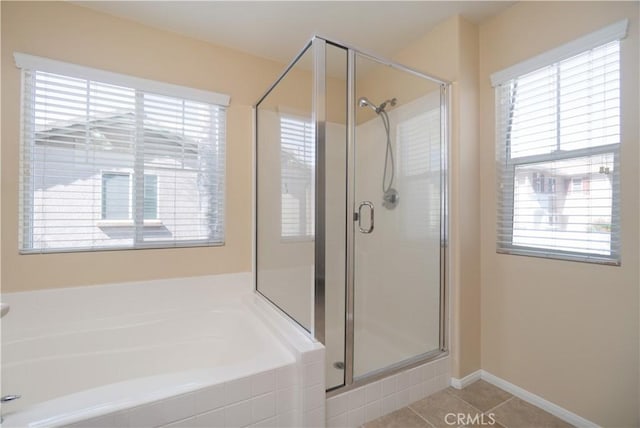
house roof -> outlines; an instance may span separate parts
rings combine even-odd
[[[135,113],[131,112],[107,115],[100,117],[95,117],[88,121],[80,119],[70,121],[43,129],[35,132],[35,145],[73,149],[83,147],[89,144],[102,150],[124,152],[132,152],[134,148],[137,130]],[[172,147],[181,153],[198,154],[198,141],[192,139],[172,130],[148,122],[144,124],[143,138],[146,146],[153,150],[172,152]]]

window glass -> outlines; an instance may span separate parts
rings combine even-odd
[[[158,219],[158,189],[157,176],[153,175],[145,174],[144,177],[144,219]]]
[[[315,164],[315,136],[311,122],[291,116],[283,116],[280,121],[281,141],[281,237],[286,238],[314,238],[314,185],[313,181]]]
[[[103,249],[217,245],[224,244],[225,110],[223,106],[174,96],[161,95],[141,89],[36,70],[23,69],[23,134],[21,164],[21,197],[20,204],[21,228],[20,251],[26,252],[81,251]]]
[[[620,125],[620,61],[619,42],[615,41],[595,48],[505,82],[496,89],[498,108],[498,158],[500,162],[500,179],[498,230],[498,252],[613,263],[619,263],[619,167]]]
[[[130,206],[130,174],[106,173],[103,174],[102,215],[102,219],[114,220],[131,219]]]

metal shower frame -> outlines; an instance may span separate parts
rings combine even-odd
[[[260,104],[283,79],[310,48],[313,56],[313,102],[312,121],[315,125],[316,155],[315,196],[315,245],[314,300],[312,306],[312,320],[311,331],[304,330],[313,338],[325,344],[325,244],[326,112],[326,46],[331,45],[345,50],[347,54],[347,171],[346,238],[345,353],[345,371],[344,384],[328,390],[330,396],[361,386],[400,371],[420,365],[449,354],[448,248],[449,226],[448,218],[449,208],[448,187],[450,166],[449,161],[449,138],[451,82],[380,57],[345,43],[314,35],[254,105],[254,143],[253,248],[253,277],[255,291],[289,317],[291,317],[257,289],[257,227],[258,197],[257,176],[258,160],[257,139],[258,108]],[[355,278],[354,273],[355,223],[351,221],[355,207],[355,149],[355,117],[356,113],[355,84],[355,66],[356,54],[367,59],[436,83],[440,88],[441,124],[441,197],[440,216],[441,220],[440,241],[440,289],[439,348],[356,378],[353,373],[354,351],[354,296]]]

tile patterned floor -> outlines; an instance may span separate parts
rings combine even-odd
[[[460,391],[450,387],[446,389],[385,416],[367,423],[363,428],[442,428],[460,427],[477,428],[564,428],[572,426],[539,408],[532,405],[480,379]]]

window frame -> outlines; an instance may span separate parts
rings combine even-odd
[[[101,192],[101,218],[96,221],[96,227],[114,227],[118,226],[129,227],[134,226],[133,199],[133,189],[134,191],[133,181],[134,173],[129,171],[104,170],[100,172],[102,185]],[[124,219],[112,219],[104,217],[105,209],[105,196],[104,175],[114,175],[127,176],[129,181],[128,188],[128,218]],[[145,172],[144,177],[145,182],[143,183],[144,191],[146,191],[146,181],[148,176],[155,177],[155,208],[156,216],[153,218],[143,218],[143,224],[145,227],[154,226],[161,226],[163,223],[159,216],[159,204],[160,196],[158,191],[159,187],[159,178],[157,174],[146,174]],[[145,206],[143,201],[143,207]]]
[[[497,244],[496,252],[500,254],[508,254],[574,261],[605,264],[619,266],[621,258],[620,251],[615,251],[614,245],[611,247],[610,256],[605,256],[594,253],[565,251],[551,248],[524,246],[506,242]],[[508,157],[502,168],[502,173],[498,179],[503,178],[505,183],[514,183],[516,170],[518,166],[535,164],[545,162],[550,162],[606,154],[614,154],[614,165],[619,165],[619,153],[620,143],[593,148],[564,151],[543,155],[534,155],[512,159]],[[515,201],[515,185],[509,193],[500,187],[502,195],[499,199],[507,200],[505,194],[509,196],[510,204],[503,204],[503,208],[499,215],[508,220],[503,222],[509,227],[504,231],[511,236],[513,242]],[[620,198],[613,193],[612,198],[612,217],[611,242],[620,239],[619,211]],[[620,183],[620,173],[619,168],[614,168],[611,181]]]
[[[225,246],[226,224],[226,159],[227,143],[226,132],[227,110],[230,100],[228,95],[189,87],[160,82],[30,55],[14,51],[15,66],[21,70],[21,126],[20,153],[32,153],[20,161],[19,218],[18,252],[23,255],[152,249]],[[37,147],[33,114],[24,112],[36,102],[35,81],[38,72],[128,88],[135,91],[136,134],[139,138],[144,129],[142,115],[145,95],[164,96],[187,102],[207,104],[216,126],[211,132],[222,155],[211,172],[219,178],[217,194],[220,227],[206,238],[180,238],[144,241],[143,228],[163,226],[159,208],[161,196],[159,190],[160,176],[154,173],[146,174],[147,168],[144,163],[142,145],[134,145],[134,169],[114,167],[107,170],[100,170],[94,174],[100,183],[99,204],[93,222],[96,228],[125,226],[134,229],[131,245],[90,245],[58,247],[34,246],[35,237],[34,224],[35,193],[24,190],[32,187],[35,179],[33,155]],[[129,219],[103,219],[104,191],[103,176],[105,174],[129,175]],[[136,194],[145,194],[144,176],[156,175],[156,218],[144,219],[144,200],[136,200]],[[30,97],[24,93],[28,84],[31,89]],[[133,185],[137,178],[140,185]]]
[[[496,141],[498,152],[498,165],[497,176],[498,192],[496,253],[507,254],[620,266],[621,262],[620,245],[613,245],[614,241],[620,243],[620,149],[622,142],[622,134],[618,143],[571,150],[562,150],[559,130],[560,116],[560,90],[558,86],[555,93],[557,114],[556,119],[558,130],[556,137],[556,150],[550,153],[511,157],[511,130],[514,104],[516,99],[517,85],[517,78],[546,67],[554,66],[559,74],[559,63],[564,60],[615,41],[619,41],[626,36],[628,21],[623,20],[552,50],[496,73],[491,76],[492,84],[496,87],[495,100],[497,124],[496,129]],[[612,154],[614,166],[612,176],[610,254],[604,255],[591,252],[568,251],[547,247],[536,247],[513,244],[515,208],[515,181],[517,168],[521,166],[595,156]],[[506,90],[500,87],[513,81],[507,98],[499,92]],[[622,62],[622,50],[620,46],[619,61]],[[505,118],[504,124],[500,125],[500,118]],[[507,235],[504,239],[499,238],[502,234]],[[621,72],[619,78],[622,83]]]
[[[132,200],[133,192],[132,173],[123,171],[104,170],[100,172],[101,180],[101,213],[100,218],[98,221],[103,223],[110,222],[131,222],[132,224],[133,214]],[[128,214],[126,219],[121,219],[109,218],[105,216],[108,208],[108,204],[105,179],[105,175],[116,176],[126,176],[128,181],[127,194],[127,203],[128,201],[127,210]]]

